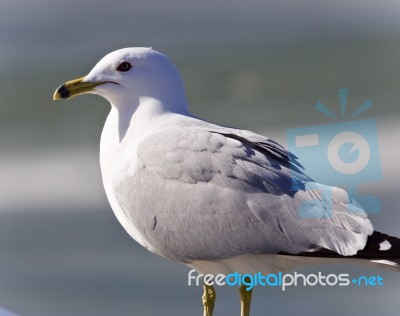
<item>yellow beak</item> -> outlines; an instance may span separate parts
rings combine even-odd
[[[72,97],[90,92],[90,91],[94,90],[95,87],[103,84],[107,82],[108,81],[100,82],[83,82],[83,81],[85,77],[82,77],[77,79],[69,81],[58,87],[53,96],[53,100],[66,99],[72,98]]]

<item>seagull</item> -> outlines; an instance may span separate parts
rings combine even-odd
[[[180,73],[167,56],[150,48],[134,47],[114,51],[102,58],[86,76],[64,83],[54,93],[53,100],[66,99],[86,93],[99,95],[109,101],[111,108],[102,132],[100,144],[100,162],[103,183],[108,200],[119,222],[132,238],[152,253],[184,264],[202,274],[226,274],[238,272],[242,274],[269,273],[315,264],[346,262],[399,269],[400,239],[375,231],[363,208],[342,189],[317,183],[307,176],[297,157],[273,140],[250,131],[216,125],[196,117],[189,112]],[[217,293],[212,285],[204,283],[202,300],[205,316],[212,316]],[[241,316],[249,316],[252,291],[240,285]]]

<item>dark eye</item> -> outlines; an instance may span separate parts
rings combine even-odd
[[[123,62],[117,67],[117,71],[124,72],[125,72],[129,71],[132,67],[132,65],[128,62]]]

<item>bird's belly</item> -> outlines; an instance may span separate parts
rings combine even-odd
[[[143,231],[137,221],[129,215],[129,214],[120,204],[117,197],[114,192],[107,192],[107,191],[111,191],[106,189],[106,192],[109,202],[114,213],[116,217],[119,222],[130,236],[137,242],[142,246],[152,252],[157,252],[147,241]]]
[[[152,252],[157,253],[157,250],[150,245],[146,236],[146,231],[142,224],[143,220],[147,217],[146,212],[140,212],[140,204],[137,198],[140,197],[140,192],[138,192],[138,186],[135,180],[136,167],[132,162],[134,157],[133,157],[127,161],[113,161],[113,164],[106,165],[102,163],[102,169],[103,183],[107,198],[114,213],[118,221],[132,238],[142,246]]]

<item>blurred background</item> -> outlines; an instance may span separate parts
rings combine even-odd
[[[108,205],[102,186],[98,160],[99,137],[110,105],[98,96],[85,96],[55,103],[51,99],[54,91],[62,82],[87,74],[99,59],[114,49],[131,46],[150,46],[168,55],[182,71],[192,112],[215,123],[253,130],[273,138],[286,146],[286,129],[332,123],[330,118],[313,109],[319,99],[335,113],[339,113],[338,88],[349,88],[348,106],[351,112],[369,97],[375,105],[357,119],[376,119],[383,175],[381,180],[361,185],[360,190],[381,198],[382,212],[371,215],[376,229],[394,235],[400,235],[399,188],[398,184],[400,152],[398,143],[400,110],[400,3],[396,0],[353,0],[319,1],[315,0],[249,1],[227,0],[190,2],[181,0],[113,1],[75,0],[56,2],[48,0],[24,1],[1,0],[0,6],[0,304],[22,316],[73,315],[201,315],[201,288],[187,287],[187,267],[150,254],[136,244],[121,228]],[[346,265],[306,268],[299,272],[351,273],[383,276],[385,286],[378,288],[340,288],[296,287],[283,292],[272,288],[256,288],[252,308],[254,315],[339,315],[398,315],[399,307],[400,275],[396,273]],[[239,314],[239,298],[234,288],[218,288],[216,315]]]

